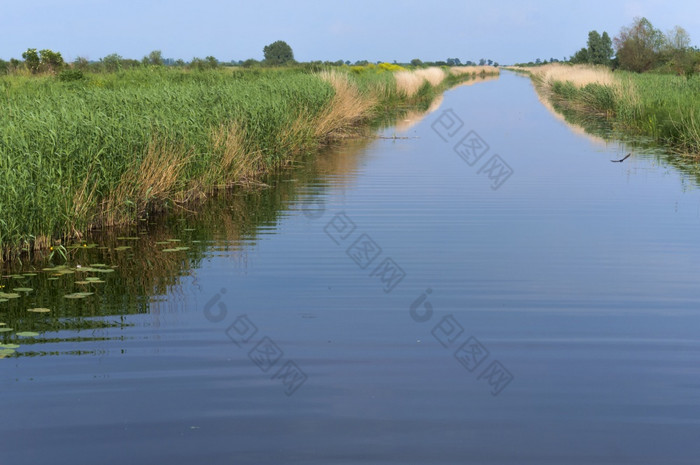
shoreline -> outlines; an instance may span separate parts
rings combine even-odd
[[[621,71],[614,72],[602,66],[580,65],[544,65],[530,69],[519,67],[503,67],[508,70],[529,76],[539,96],[551,104],[556,111],[566,117],[567,112],[579,119],[576,123],[586,127],[586,122],[603,123],[624,136],[649,138],[657,144],[683,158],[694,160],[700,159],[700,109],[696,103],[700,103],[695,89],[700,89],[700,75],[689,78],[677,76],[653,74],[639,74]]]

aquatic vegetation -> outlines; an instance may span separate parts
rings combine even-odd
[[[43,308],[39,307],[40,308],[31,308],[27,310],[28,312],[37,313],[49,313],[51,310],[47,308]]]

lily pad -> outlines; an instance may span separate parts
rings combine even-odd
[[[0,349],[0,358],[4,358],[11,355],[15,353],[15,350],[11,349]]]
[[[121,251],[131,249],[131,246],[120,246],[113,249],[116,251]]]
[[[169,239],[166,241],[171,242],[181,242],[181,239]]]
[[[104,269],[99,269],[95,270],[96,272],[103,273],[111,273],[115,271],[115,270],[110,268],[106,268]]]
[[[48,278],[47,279],[47,280],[54,281],[54,280],[58,280],[58,277],[50,277]]]
[[[175,248],[165,248],[167,249],[162,249],[162,252],[167,253],[177,252],[180,251],[179,249]]]
[[[0,303],[5,302],[9,301],[8,300],[7,298],[0,298]]]
[[[0,327],[0,332],[9,332],[13,331],[13,328],[5,327]]]
[[[0,292],[0,298],[9,299],[13,299],[21,297],[20,294],[14,293],[6,293]]]
[[[184,231],[194,231],[197,229],[193,228],[185,228]]]
[[[37,273],[24,273],[23,276],[28,277],[37,276]]]
[[[20,347],[20,345],[16,344],[0,344],[0,349],[16,349]]]
[[[30,292],[34,290],[32,288],[20,287],[18,288],[17,288],[12,289],[16,292]]]
[[[80,280],[82,281],[76,281],[73,283],[80,285],[85,285],[90,284],[90,281],[84,280]]]
[[[64,298],[73,299],[81,299],[93,294],[92,292],[76,292],[70,294],[64,295]]]
[[[169,242],[167,241],[158,241],[154,243],[157,245],[169,245]]]
[[[140,240],[140,238],[139,237],[135,237],[131,236],[133,237],[117,237],[118,240]]]
[[[39,313],[47,313],[51,311],[50,309],[46,308],[42,308],[38,307],[40,308],[31,308],[27,310],[28,312]]]
[[[26,337],[34,337],[39,336],[39,333],[35,332],[27,331],[23,331],[25,332],[20,332],[16,333],[17,336]]]

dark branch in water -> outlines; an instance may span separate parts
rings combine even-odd
[[[627,159],[627,158],[631,156],[631,153],[628,153],[625,157],[619,160],[611,160],[611,162],[620,162],[620,163]]]

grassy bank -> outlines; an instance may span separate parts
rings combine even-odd
[[[443,75],[440,82],[421,77],[417,88],[407,86],[391,72],[352,73],[339,71],[312,73],[291,69],[244,71],[218,70],[199,72],[146,67],[113,74],[88,75],[75,81],[63,82],[52,76],[11,76],[0,79],[0,246],[3,259],[23,251],[42,249],[95,228],[132,222],[146,214],[189,202],[225,187],[248,182],[330,142],[353,134],[354,129],[381,113],[402,107],[426,105],[446,87],[473,75],[436,69],[430,73]]]
[[[572,111],[582,118],[605,119],[616,130],[628,134],[648,137],[681,154],[700,157],[700,76],[685,77],[665,74],[640,74],[620,71],[612,72],[607,68],[582,65],[559,65],[553,64],[525,70],[532,78],[538,91],[557,108]]]

